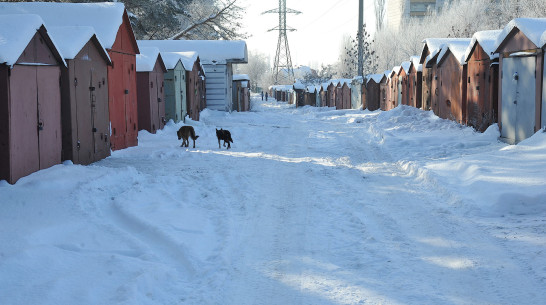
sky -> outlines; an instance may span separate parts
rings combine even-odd
[[[287,14],[287,26],[297,29],[297,31],[288,33],[288,39],[293,66],[307,65],[317,69],[322,63],[331,64],[337,61],[341,47],[343,34],[355,36],[358,28],[358,0],[287,0],[287,7],[303,13],[298,15]],[[246,27],[245,31],[252,36],[246,40],[249,51],[257,51],[270,56],[272,66],[275,55],[278,38],[278,31],[267,32],[278,25],[278,14],[268,14],[262,15],[262,12],[273,9],[278,8],[278,1],[274,0],[257,1],[247,0],[241,0],[241,6],[246,7],[246,15],[243,23]],[[375,27],[373,17],[373,5],[372,0],[364,0],[365,23],[371,23],[370,27]],[[329,40],[319,39],[325,37],[333,37]]]

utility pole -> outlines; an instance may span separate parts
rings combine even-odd
[[[363,3],[364,0],[359,0],[359,19],[357,37],[358,35],[358,76],[363,76],[363,34],[364,36],[363,29],[363,12],[364,8]]]
[[[295,31],[295,29],[286,27],[286,13],[301,14],[301,12],[286,8],[286,0],[279,0],[279,8],[266,11],[261,14],[274,13],[279,13],[279,25],[276,27],[269,30],[270,31],[279,31],[278,41],[274,65],[274,74],[275,84],[280,84],[281,82],[285,84],[292,84],[294,81],[294,74],[287,36],[287,31]]]

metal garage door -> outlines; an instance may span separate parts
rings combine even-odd
[[[205,72],[206,76],[206,86],[207,90],[206,92],[207,108],[215,110],[220,110],[225,111],[228,97],[228,90],[231,90],[227,84],[228,79],[227,74],[227,65],[204,65]]]
[[[533,135],[534,134],[535,118],[535,71],[536,57],[528,56],[530,57],[511,57],[503,59],[502,84],[502,125],[501,136],[509,142],[517,143]]]

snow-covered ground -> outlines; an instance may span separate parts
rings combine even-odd
[[[546,304],[546,133],[540,133],[514,147],[498,142],[496,125],[481,134],[421,110],[402,106],[388,112],[375,112],[306,107],[297,109],[283,103],[253,101],[253,112],[233,114],[204,110],[200,122],[191,122],[199,136],[195,148],[181,148],[175,132],[182,124],[170,123],[155,135],[139,132],[139,146],[115,152],[109,158],[86,167],[67,163],[27,176],[12,186],[0,181],[0,304],[519,304]],[[214,128],[230,129],[234,140],[231,150],[219,149]]]

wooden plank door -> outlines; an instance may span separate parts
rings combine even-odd
[[[75,100],[74,104],[76,109],[76,130],[72,132],[76,134],[75,138],[76,142],[72,144],[75,146],[74,163],[79,164],[88,164],[94,161],[95,146],[93,134],[93,116],[92,112],[93,102],[93,92],[90,90],[93,88],[91,71],[92,67],[92,62],[85,60],[74,59],[71,66],[74,77],[73,84],[75,92]]]
[[[40,163],[38,133],[37,82],[37,66],[29,66],[15,65],[11,71],[10,82],[10,93],[11,97],[10,108],[9,130],[10,146],[10,173],[9,182],[14,183],[20,178],[30,174],[40,169]]]
[[[60,85],[60,68],[57,66],[38,66],[36,76],[37,81],[38,123],[40,127],[38,133],[40,161],[40,170],[61,163],[62,138],[61,127],[61,108]]]

